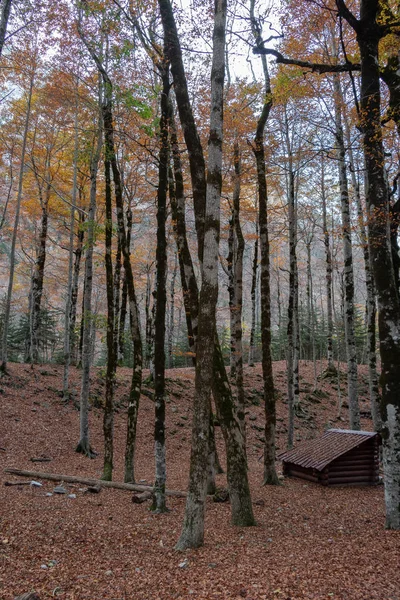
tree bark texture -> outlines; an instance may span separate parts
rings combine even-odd
[[[400,336],[400,307],[398,291],[396,287],[389,233],[388,194],[385,173],[385,164],[380,115],[379,42],[387,30],[377,24],[378,0],[361,0],[359,20],[354,16],[342,0],[336,0],[339,12],[356,32],[360,51],[361,64],[360,125],[362,129],[366,176],[366,195],[369,229],[369,246],[374,275],[378,304],[379,338],[380,342],[382,399],[381,403],[384,475],[386,514],[386,528],[400,530]]]
[[[333,352],[333,319],[332,296],[332,255],[331,250],[330,235],[328,227],[326,199],[325,176],[325,169],[324,160],[322,156],[321,163],[321,195],[322,203],[323,225],[325,253],[326,275],[325,277],[326,285],[327,319],[327,359],[328,363],[327,368],[328,373],[336,374],[336,369],[334,365]]]
[[[112,196],[111,169],[109,153],[110,152],[108,135],[105,129],[105,156],[104,160],[105,176],[105,257],[106,279],[107,313],[107,331],[106,335],[107,351],[107,360],[105,390],[105,399],[103,419],[104,449],[103,474],[102,479],[112,481],[113,461],[114,407],[114,397],[115,381],[117,361],[115,339],[114,335],[115,319],[115,309],[114,283],[112,259]],[[106,116],[112,100],[107,89],[105,91],[105,96],[103,104],[103,114],[104,126],[106,129]]]
[[[165,328],[166,306],[167,246],[166,232],[169,154],[168,124],[169,118],[169,65],[165,62],[159,67],[162,83],[160,119],[160,144],[158,178],[157,207],[157,235],[156,258],[156,301],[155,324],[154,362],[155,386],[155,427],[154,431],[155,453],[155,477],[153,509],[156,512],[166,512],[167,509],[165,499],[166,472],[165,431]]]
[[[202,254],[202,282],[199,306],[199,329],[196,347],[196,373],[190,473],[188,495],[182,532],[177,544],[177,549],[183,550],[190,547],[197,547],[203,544],[204,536],[204,519],[207,478],[210,408],[213,374],[213,352],[216,330],[216,307],[218,296],[218,267],[220,216],[220,201],[222,181],[223,100],[225,65],[225,46],[226,0],[216,0],[215,5],[213,41],[213,56],[211,76],[211,106],[205,215],[204,232],[204,250]]]

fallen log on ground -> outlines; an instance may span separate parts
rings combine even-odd
[[[60,474],[27,471],[14,468],[8,468],[4,471],[9,474],[37,479],[42,479],[59,482],[62,481],[65,483],[75,483],[90,486],[96,486],[105,487],[137,492],[143,492],[147,491],[152,492],[153,486],[133,484],[111,481],[106,481],[75,476],[71,476]],[[178,497],[186,497],[187,493],[182,491],[166,490],[165,492],[167,496]]]
[[[4,484],[6,486],[15,486],[26,485],[30,485],[30,482],[24,481],[5,481]]]

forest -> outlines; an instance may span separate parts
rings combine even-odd
[[[55,597],[72,599],[271,598],[399,599],[400,450],[400,7],[394,0],[59,0],[0,0],[0,448],[1,472],[0,597],[33,600]],[[289,460],[303,449],[326,463],[307,472],[306,463],[295,469]],[[328,466],[326,440],[334,461],[354,449],[341,468]],[[377,471],[366,465],[367,447],[357,440],[370,440]]]

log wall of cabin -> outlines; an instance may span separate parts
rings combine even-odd
[[[329,464],[328,469],[328,485],[344,485],[348,484],[371,485],[378,483],[379,479],[379,458],[378,441],[376,437],[366,441]]]

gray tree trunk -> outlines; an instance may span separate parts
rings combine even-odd
[[[321,165],[321,193],[323,217],[324,244],[325,248],[326,280],[327,323],[327,372],[334,374],[337,372],[334,364],[333,351],[333,319],[332,296],[332,259],[330,239],[327,217],[325,178],[325,169],[324,160],[322,156]]]
[[[358,399],[357,366],[357,357],[355,337],[354,304],[354,282],[350,208],[346,163],[346,154],[343,131],[341,104],[342,97],[339,76],[333,74],[335,113],[335,135],[337,147],[337,157],[338,163],[342,221],[343,254],[344,262],[344,306],[346,349],[348,372],[348,395],[350,426],[352,430],[360,430],[360,419]]]
[[[97,185],[97,177],[103,138],[102,133],[102,121],[100,111],[98,125],[97,136],[94,142],[90,164],[90,199],[87,226],[87,244],[85,261],[83,312],[82,351],[81,355],[82,367],[82,373],[80,403],[80,438],[77,446],[76,451],[84,454],[92,458],[94,454],[89,441],[89,403],[90,381],[92,322],[93,318],[92,311],[93,263],[93,255],[95,240],[96,201]]]
[[[215,7],[213,41],[213,59],[211,77],[211,107],[205,220],[204,233],[204,248],[202,266],[202,282],[199,306],[199,327],[196,351],[196,369],[194,411],[192,435],[191,468],[188,493],[183,528],[176,547],[180,550],[197,547],[203,544],[204,536],[204,518],[207,483],[210,407],[213,375],[213,354],[216,330],[216,307],[218,296],[218,268],[220,213],[220,201],[222,178],[223,101],[225,66],[225,46],[226,0],[216,0]]]
[[[344,120],[353,191],[357,207],[358,222],[363,253],[367,296],[367,349],[368,359],[369,389],[371,408],[371,413],[375,431],[380,431],[382,424],[379,406],[380,400],[378,374],[377,375],[376,336],[376,297],[375,286],[370,261],[370,255],[368,243],[367,229],[365,223],[365,215],[362,204],[359,182],[356,176],[356,169],[351,142],[349,122],[347,115],[344,115]]]
[[[73,171],[73,182],[71,198],[70,223],[69,252],[67,293],[65,313],[64,332],[64,362],[63,385],[63,396],[65,401],[68,397],[69,383],[69,372],[71,360],[71,346],[74,335],[74,329],[75,324],[72,318],[72,299],[73,291],[74,275],[73,271],[75,216],[75,209],[77,197],[78,154],[79,147],[78,142],[78,106],[76,100],[75,105],[74,132],[74,148]]]

